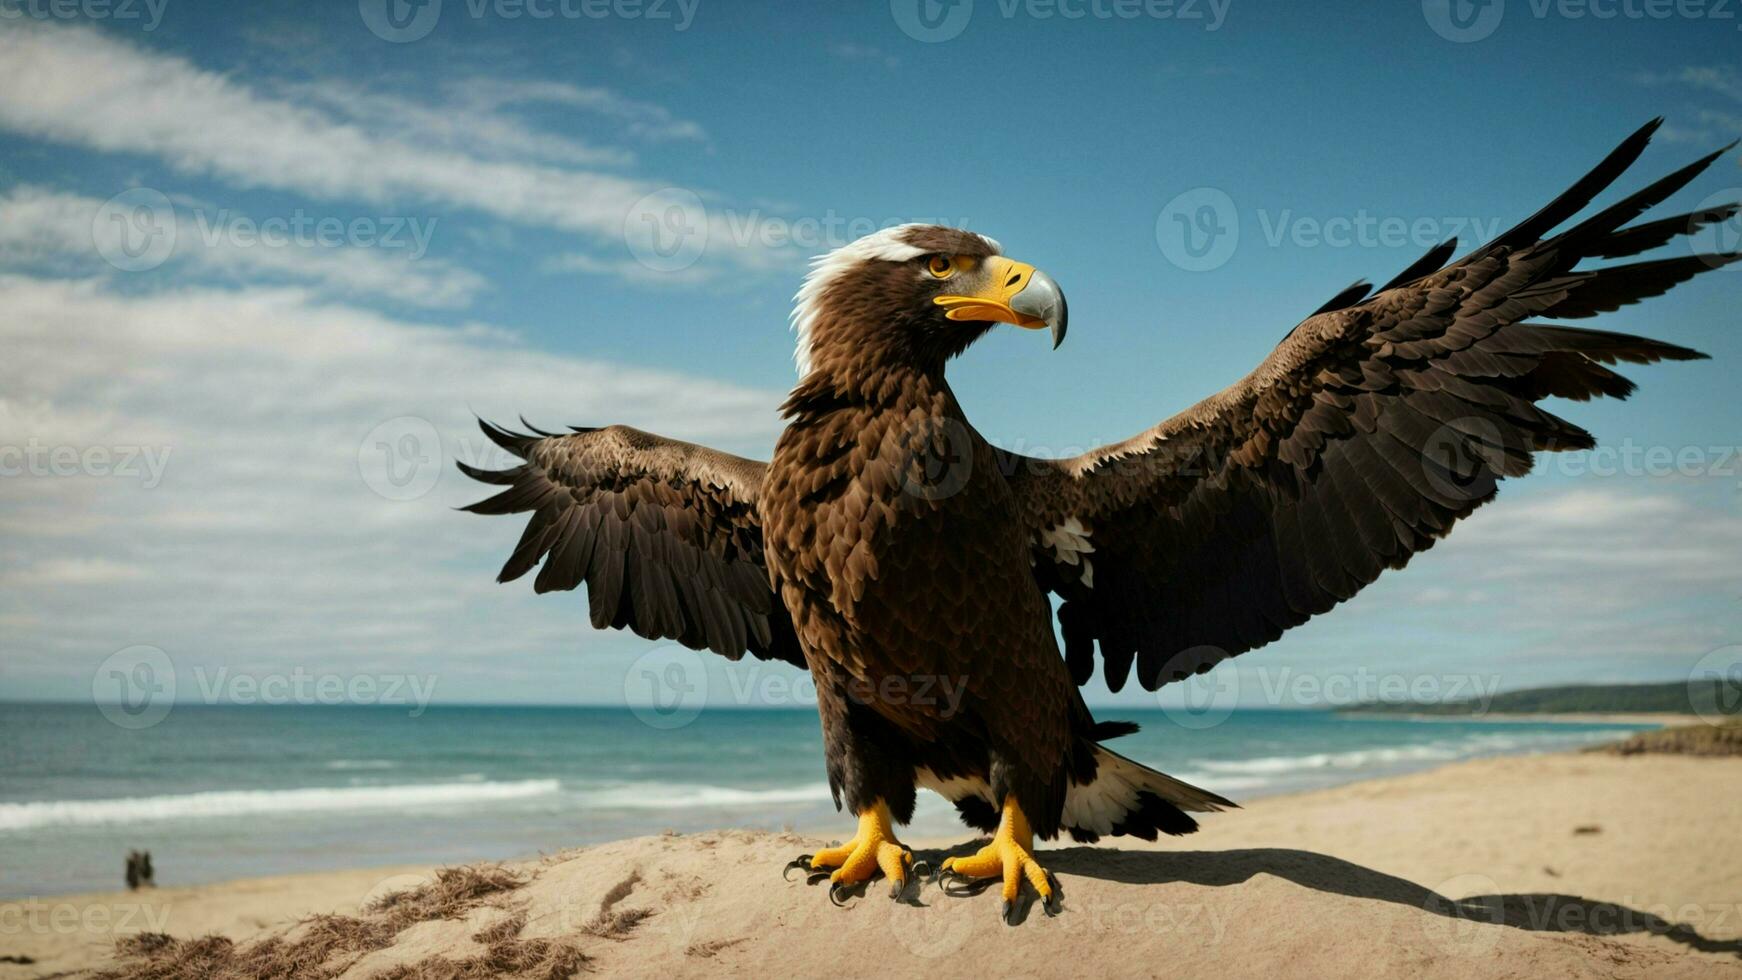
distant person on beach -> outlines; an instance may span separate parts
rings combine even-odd
[[[126,863],[125,879],[129,891],[135,891],[142,887],[154,887],[153,868],[149,851],[129,851]]]

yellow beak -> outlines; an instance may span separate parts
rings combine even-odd
[[[932,301],[946,309],[946,316],[951,320],[1004,322],[1028,329],[1050,329],[1057,347],[1065,335],[1068,317],[1067,306],[1061,290],[1051,278],[1031,265],[999,256],[991,256],[984,260],[979,271],[977,287],[968,293],[938,295]]]

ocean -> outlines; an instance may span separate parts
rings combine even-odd
[[[91,705],[0,704],[0,898],[118,889],[128,849],[149,849],[162,886],[323,869],[511,858],[666,830],[790,827],[846,837],[852,821],[835,812],[824,781],[817,716],[800,710],[707,710],[677,729],[648,724],[627,708],[432,706],[419,716],[391,707],[179,707],[149,729],[119,728]],[[1145,730],[1111,744],[1122,753],[1237,800],[1382,776],[1479,756],[1574,748],[1650,726],[1360,718],[1308,711],[1241,710],[1208,727],[1187,729],[1159,710],[1105,709],[1101,716],[1139,721]],[[948,803],[923,791],[910,838],[967,837]]]

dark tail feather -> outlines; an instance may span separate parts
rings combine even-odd
[[[1103,836],[1131,836],[1154,841],[1159,834],[1182,835],[1196,831],[1199,825],[1187,812],[1211,812],[1238,807],[1233,801],[1153,770],[1099,745],[1094,750],[1096,769],[1094,780],[1086,784],[1074,784],[1068,787],[1062,825],[1075,841],[1092,842]]]

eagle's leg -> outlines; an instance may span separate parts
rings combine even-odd
[[[831,898],[836,900],[844,890],[874,878],[879,871],[892,882],[890,897],[899,899],[905,889],[913,861],[913,853],[895,837],[889,805],[880,799],[860,813],[857,832],[852,839],[839,846],[822,849],[813,855],[802,856],[787,867],[806,866],[814,873],[813,880],[820,878],[825,869],[831,882]]]
[[[1000,823],[991,842],[972,856],[946,858],[937,874],[942,878],[985,878],[1002,877],[1002,916],[1007,924],[1012,922],[1022,881],[1025,877],[1042,900],[1043,907],[1049,915],[1056,913],[1061,895],[1056,879],[1037,862],[1032,854],[1033,836],[1027,817],[1023,813],[1013,792],[1005,796]]]

